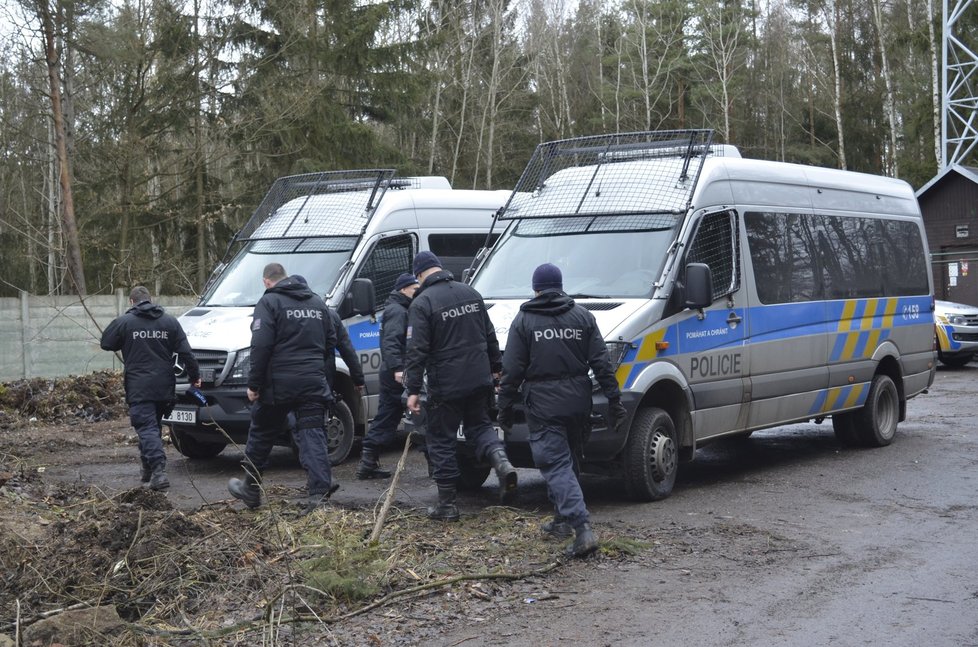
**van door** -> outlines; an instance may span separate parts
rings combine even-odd
[[[379,235],[368,243],[368,250],[353,277],[368,279],[373,283],[376,307],[379,311],[383,308],[399,274],[411,271],[412,261],[418,249],[417,236],[412,233],[391,235]],[[379,388],[379,370],[381,362],[380,343],[380,314],[372,322],[371,317],[355,314],[344,320],[354,348],[359,355],[368,394],[367,419],[372,418],[376,411]]]
[[[794,213],[766,208],[745,210],[744,216],[750,271],[748,282],[751,286],[752,311],[750,325],[751,366],[750,371],[752,397],[749,426],[755,428],[801,419],[810,415],[816,394],[824,392],[828,382],[828,371],[825,360],[828,350],[827,309],[822,255],[820,251],[823,227],[820,219],[809,212]]]
[[[697,223],[681,271],[685,275],[685,267],[690,263],[704,263],[710,267],[713,281],[713,304],[701,311],[684,310],[677,325],[679,353],[676,360],[684,374],[692,392],[695,409],[693,415],[694,434],[697,439],[743,428],[746,423],[750,399],[750,387],[747,378],[749,366],[749,348],[745,343],[749,312],[746,292],[742,286],[740,218],[734,210],[703,214]]]

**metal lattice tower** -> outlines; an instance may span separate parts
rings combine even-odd
[[[942,88],[943,94],[941,132],[941,171],[955,164],[964,164],[971,158],[978,143],[978,56],[970,44],[962,41],[956,27],[967,17],[974,18],[978,11],[973,0],[943,0],[943,41],[942,61],[943,69]]]

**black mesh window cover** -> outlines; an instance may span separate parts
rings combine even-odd
[[[412,184],[410,179],[394,179],[394,169],[369,169],[310,173],[279,178],[275,181],[237,238],[238,241],[259,239],[298,238],[317,236],[359,236],[366,227],[371,213],[388,189]]]
[[[636,132],[583,137],[544,143],[538,146],[500,216],[505,219],[664,214],[683,214],[687,212],[705,157],[709,154],[718,154],[720,150],[711,147],[713,130],[703,129]]]
[[[397,278],[402,273],[411,272],[415,246],[413,237],[409,235],[382,238],[376,244],[358,273],[358,278],[366,278],[372,280],[375,296],[375,302],[379,308],[385,303],[388,294],[392,291]]]
[[[737,214],[725,211],[706,215],[699,221],[694,237],[687,254],[686,263],[703,263],[709,266],[712,272],[713,288],[712,296],[714,300],[737,291],[740,285]]]

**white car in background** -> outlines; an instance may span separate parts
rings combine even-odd
[[[935,300],[935,320],[938,351],[938,358],[941,363],[950,367],[961,367],[972,361],[978,351],[978,307],[969,305],[945,301]]]

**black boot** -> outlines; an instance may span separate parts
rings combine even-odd
[[[141,482],[144,487],[148,487],[151,480],[152,474],[152,470],[150,466],[144,460],[141,465]]]
[[[438,505],[427,508],[427,515],[430,519],[442,521],[454,522],[460,519],[459,511],[456,505],[456,487],[438,485]]]
[[[361,459],[356,469],[355,475],[358,480],[381,479],[391,478],[391,472],[380,467],[377,453],[374,449],[364,447],[361,454]]]
[[[153,466],[149,480],[149,485],[150,489],[159,491],[168,489],[171,486],[166,473],[166,465],[165,461],[162,461]]]
[[[244,502],[247,507],[253,509],[261,506],[261,491],[260,484],[261,480],[260,476],[245,468],[245,479],[231,478],[228,483],[228,490],[234,497]]]
[[[509,503],[515,496],[517,488],[517,472],[510,462],[504,448],[500,447],[490,451],[489,456],[490,463],[495,471],[500,484],[500,499],[502,503]]]
[[[568,539],[574,535],[574,530],[566,518],[556,513],[553,518],[541,526],[543,533],[554,539],[563,540]]]
[[[575,529],[576,536],[574,541],[568,550],[569,555],[580,558],[585,557],[595,552],[599,546],[597,538],[593,532],[589,523],[585,523]]]

